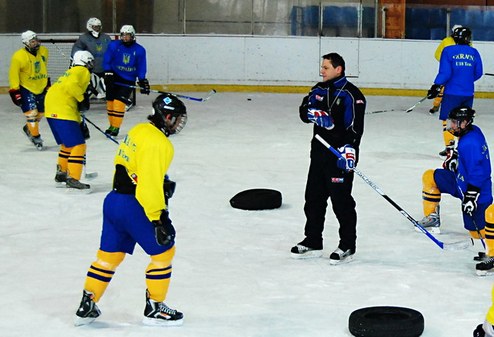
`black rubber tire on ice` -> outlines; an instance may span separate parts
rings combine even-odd
[[[379,307],[372,307],[362,308],[352,312],[349,318],[349,330],[353,336],[362,337],[418,337],[424,332],[424,318],[421,313],[413,309],[400,307],[381,306]]]
[[[260,188],[258,189],[253,189],[247,190],[240,192],[230,199],[230,205],[234,208],[246,210],[262,210],[279,208],[282,203],[282,195],[280,191],[269,189],[264,189]]]

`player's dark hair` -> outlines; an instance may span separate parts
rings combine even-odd
[[[344,74],[345,70],[345,62],[342,56],[337,53],[332,52],[334,53],[329,53],[325,55],[322,56],[323,59],[329,60],[333,67],[335,68],[339,66],[341,66]]]

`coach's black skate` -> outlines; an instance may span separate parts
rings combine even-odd
[[[150,299],[147,290],[146,292],[146,304],[144,312],[143,324],[147,325],[170,326],[178,326],[183,324],[183,313],[173,309],[169,308],[165,303],[161,302],[156,302]]]
[[[318,258],[322,256],[323,252],[322,245],[316,247],[316,246],[311,245],[306,242],[306,238],[303,241],[299,243],[295,246],[291,248],[291,257],[297,259]]]
[[[67,172],[62,171],[60,165],[57,165],[57,171],[54,179],[57,184],[66,183],[68,176],[67,177]]]
[[[330,264],[335,265],[352,261],[355,253],[355,249],[349,249],[345,250],[345,251],[339,248],[337,248],[330,256]]]
[[[476,272],[478,276],[484,276],[489,275],[494,273],[494,257],[487,257],[485,260],[477,264],[476,265]]]
[[[93,301],[94,295],[90,292],[83,290],[83,296],[79,307],[76,312],[76,316],[74,321],[74,325],[77,326],[86,325],[92,323],[96,318],[100,316],[101,313],[95,302]]]
[[[80,190],[83,190],[90,191],[90,186],[91,185],[80,182],[80,181],[70,177],[67,177],[66,183],[66,187],[69,188]]]

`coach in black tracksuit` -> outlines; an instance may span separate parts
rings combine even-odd
[[[305,204],[304,209],[306,217],[305,232],[306,238],[291,249],[292,257],[297,258],[318,257],[322,256],[323,240],[322,236],[328,199],[331,200],[332,208],[339,223],[339,235],[340,239],[338,247],[330,256],[330,263],[335,264],[351,260],[356,248],[356,229],[357,217],[355,208],[356,204],[351,194],[352,190],[354,174],[352,170],[358,159],[360,141],[363,133],[366,102],[365,98],[361,91],[345,77],[345,63],[342,57],[335,52],[322,56],[321,75],[324,81],[317,83],[303,100],[299,110],[301,120],[305,123],[314,123],[313,129],[314,135],[318,134],[328,142],[331,146],[340,151],[344,159],[339,159],[314,137],[311,143],[310,164],[305,193]]]

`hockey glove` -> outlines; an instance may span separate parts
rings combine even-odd
[[[479,197],[480,189],[480,188],[474,186],[469,184],[463,198],[462,205],[462,209],[464,213],[466,213],[471,216],[473,215],[477,208],[477,201]]]
[[[169,179],[168,175],[165,175],[164,185],[163,186],[165,198],[166,201],[171,198],[172,198],[173,195],[176,187],[176,183],[173,181]]]
[[[89,95],[86,91],[83,96],[83,100],[82,101],[77,103],[79,112],[83,113],[84,112],[89,110],[90,108],[90,102]]]
[[[143,80],[139,80],[138,82],[140,89],[140,93],[142,94],[149,95],[150,93],[150,85],[148,80],[146,79],[141,79]]]
[[[350,145],[346,145],[338,149],[341,155],[342,156],[338,158],[337,163],[338,168],[339,168],[347,172],[349,172],[355,168],[355,162],[356,152],[354,148]]]
[[[473,332],[473,337],[485,337],[485,333],[483,329],[483,324],[479,324]]]
[[[476,328],[473,333],[473,337],[494,337],[494,327],[489,322],[485,321],[484,324],[479,324]]]
[[[114,73],[110,71],[109,72],[105,72],[104,77],[104,83],[106,88],[106,92],[113,92],[114,82]]]
[[[21,104],[21,93],[19,89],[10,89],[9,92],[10,95],[13,103],[18,106],[22,105]]]
[[[86,94],[90,97],[92,95],[96,97],[99,93],[95,87],[94,87],[92,83],[89,83],[89,84],[86,90]]]
[[[428,99],[432,99],[436,98],[439,94],[442,86],[437,84],[433,84],[429,90],[428,89],[427,97]]]
[[[457,171],[458,163],[458,153],[455,149],[448,151],[447,156],[447,157],[443,163],[443,168],[450,171],[455,172]]]
[[[315,110],[324,109],[326,106],[325,99],[328,94],[328,90],[320,87],[317,87],[312,89],[309,95],[309,109],[317,109]]]
[[[84,120],[80,123],[80,127],[85,140],[86,140],[90,138],[90,134],[89,129],[87,125]]]
[[[168,212],[169,211],[163,210],[160,217],[160,220],[152,221],[155,228],[155,236],[156,240],[159,245],[164,246],[168,245],[174,241],[175,235],[175,230],[169,217]]]
[[[333,118],[326,112],[321,110],[309,109],[307,113],[307,116],[309,120],[317,125],[317,126],[325,128],[329,130],[333,129],[334,127]]]

